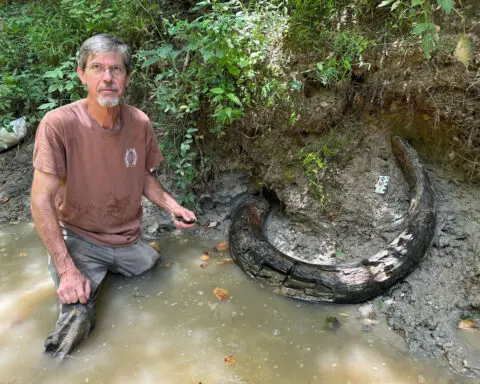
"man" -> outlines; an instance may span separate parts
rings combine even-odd
[[[141,199],[143,195],[172,214],[177,229],[194,227],[196,219],[195,214],[177,203],[163,188],[152,173],[162,159],[151,123],[146,115],[134,107],[121,103],[121,99],[130,80],[131,66],[131,54],[127,46],[113,35],[101,34],[87,39],[79,50],[77,74],[88,89],[87,98],[59,108],[46,114],[38,127],[33,158],[35,170],[31,195],[31,210],[38,234],[49,254],[49,269],[56,286],[61,309],[56,328],[45,341],[45,350],[55,355],[66,356],[75,345],[89,334],[95,325],[95,304],[100,284],[108,271],[129,276],[138,275],[153,267],[159,255],[140,239]]]

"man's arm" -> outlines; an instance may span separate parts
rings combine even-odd
[[[50,174],[35,170],[31,195],[31,210],[38,235],[49,253],[60,278],[60,282],[57,294],[60,300],[64,304],[70,304],[78,302],[84,304],[88,301],[90,294],[90,281],[83,275],[79,272],[67,250],[57,218],[54,204],[56,194],[60,185],[60,180],[56,175]]]
[[[148,199],[172,214],[172,218],[177,217],[183,218],[186,222],[190,222],[194,221],[194,223],[188,224],[174,219],[174,224],[177,229],[181,229],[190,228],[196,225],[197,218],[193,212],[179,205],[175,199],[166,191],[165,191],[156,177],[148,172],[146,172],[143,193]]]

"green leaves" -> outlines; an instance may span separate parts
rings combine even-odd
[[[427,32],[435,33],[435,24],[431,23],[418,23],[412,30],[412,34],[418,35]]]
[[[431,53],[436,49],[436,43],[432,34],[424,34],[422,38],[422,48],[427,59],[428,61],[431,57]]]
[[[55,68],[54,70],[48,71],[45,73],[43,77],[46,78],[52,78],[54,79],[63,78],[63,71],[59,68]]]
[[[242,104],[240,100],[239,100],[237,96],[236,96],[232,93],[228,93],[227,96],[231,101],[240,106],[242,106]]]
[[[214,93],[212,94],[218,94],[216,95],[223,94],[224,94],[224,90],[221,88],[212,88],[211,90],[210,88],[210,92]]]
[[[444,10],[447,14],[450,13],[453,8],[454,2],[453,0],[436,0],[438,5]]]
[[[257,12],[252,12],[239,0],[220,2],[208,0],[196,4],[200,16],[193,20],[177,20],[173,18],[164,22],[168,29],[169,41],[149,50],[138,54],[143,67],[158,73],[151,87],[157,114],[167,124],[162,124],[165,145],[162,149],[170,168],[174,169],[178,177],[176,186],[181,194],[188,196],[194,178],[209,167],[207,149],[193,151],[201,145],[203,136],[212,134],[218,137],[224,135],[230,125],[243,118],[249,107],[255,104],[270,107],[279,100],[287,100],[291,85],[286,79],[280,79],[280,71],[270,66],[271,61],[268,52],[274,41],[278,42],[286,26],[286,16],[276,8],[262,8]],[[197,127],[200,118],[208,124],[202,124],[202,132],[187,133],[188,127]],[[201,155],[191,156],[194,152]],[[300,89],[301,84],[294,84]]]
[[[0,69],[0,126],[5,116],[29,116],[31,126],[35,126],[46,111],[74,101],[85,95],[75,70],[76,66],[74,54],[84,40],[96,33],[105,32],[117,34],[130,45],[134,41],[136,47],[145,42],[152,41],[152,18],[148,12],[159,7],[153,2],[141,2],[122,0],[113,1],[93,0],[57,0],[44,2],[38,1],[4,2],[0,6]]]

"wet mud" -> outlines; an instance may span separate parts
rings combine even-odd
[[[369,303],[380,310],[376,321],[388,323],[390,327],[403,337],[412,353],[433,357],[456,372],[469,376],[480,377],[480,330],[458,330],[459,322],[464,318],[480,319],[480,192],[478,187],[461,181],[441,167],[423,159],[435,193],[437,212],[437,221],[433,243],[415,270],[401,282]],[[284,206],[279,205],[269,220],[269,239],[283,252],[299,255],[312,262],[331,263],[338,259],[346,261],[359,254],[371,254],[383,247],[397,232],[397,227],[408,208],[408,188],[402,174],[391,153],[389,142],[389,132],[366,130],[360,136],[352,132],[354,139],[343,137],[345,157],[333,161],[325,178],[331,204],[315,227],[296,223],[295,216],[285,214]],[[225,238],[229,228],[231,201],[240,192],[256,192],[248,173],[241,170],[221,173],[202,194],[199,215],[201,225],[193,232],[205,239]],[[28,204],[32,173],[31,158],[32,144],[26,145],[0,154],[0,190],[9,196],[9,200],[0,205],[0,225],[29,220]],[[144,221],[142,227],[144,236],[154,238],[161,232],[173,229],[167,216],[146,202]],[[389,185],[384,195],[374,193],[374,186],[379,175],[390,175]],[[212,222],[217,225],[210,227],[204,225]]]

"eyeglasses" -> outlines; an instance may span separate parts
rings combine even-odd
[[[94,74],[97,75],[102,75],[107,70],[109,70],[111,75],[114,76],[119,76],[124,75],[125,71],[124,67],[119,65],[105,66],[99,63],[94,63],[89,66],[90,71]]]

